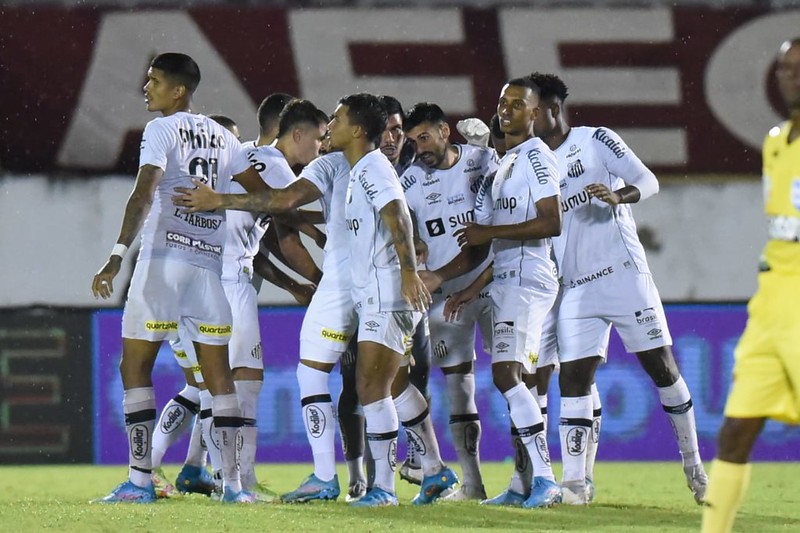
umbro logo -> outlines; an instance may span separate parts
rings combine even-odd
[[[377,328],[381,325],[380,324],[374,321],[369,321],[365,323],[366,326],[372,328]]]

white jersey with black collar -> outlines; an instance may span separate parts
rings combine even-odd
[[[153,165],[163,170],[163,175],[155,191],[152,205],[142,227],[139,260],[158,259],[172,259],[221,273],[223,252],[226,236],[225,210],[188,214],[171,203],[177,187],[194,187],[190,179],[197,178],[221,193],[228,192],[232,176],[245,171],[250,165],[245,151],[239,141],[230,132],[208,117],[187,112],[179,112],[172,115],[151,120],[145,127],[140,148],[140,166]]]
[[[476,200],[476,223],[488,225],[507,225],[518,224],[537,217],[536,202],[545,198],[558,196],[559,168],[556,158],[544,142],[537,138],[531,138],[508,151],[502,159],[493,178],[485,180]],[[548,290],[556,290],[558,285],[550,238],[523,240],[494,239],[492,246],[494,257],[494,282],[536,287]]]
[[[563,143],[554,152],[563,170],[560,185],[563,223],[561,235],[553,240],[560,275],[566,287],[581,285],[585,282],[609,275],[619,268],[637,268],[640,273],[650,273],[643,247],[639,240],[630,204],[613,206],[589,196],[585,189],[587,185],[599,183],[614,191],[628,185],[637,186],[645,197],[657,192],[658,184],[655,177],[617,134],[608,128],[596,127],[573,127]]]

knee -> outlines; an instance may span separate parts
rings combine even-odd
[[[520,381],[515,374],[505,367],[503,368],[493,368],[492,375],[494,386],[502,393],[504,393],[517,385]]]

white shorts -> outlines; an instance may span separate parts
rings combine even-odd
[[[475,324],[479,324],[486,345],[492,334],[492,308],[490,296],[484,290],[480,297],[465,307],[459,320],[454,322],[447,322],[444,315],[444,308],[448,298],[441,294],[433,294],[434,301],[429,311],[432,363],[441,368],[446,368],[473,361],[475,357]]]
[[[169,341],[170,347],[180,367],[184,369],[191,370],[195,379],[198,384],[204,382],[204,380],[193,343],[190,341],[183,341],[181,335],[185,331],[180,327],[178,337]]]
[[[533,373],[538,364],[543,327],[546,317],[552,308],[557,296],[557,291],[548,291],[533,287],[527,287],[516,285],[499,284],[494,282],[490,285],[493,314],[492,356],[492,363],[511,361],[520,362],[527,373]]]
[[[536,368],[541,368],[553,365],[557,371],[559,367],[559,349],[557,333],[557,324],[559,308],[563,289],[559,293],[551,309],[545,318],[540,345],[539,356],[537,363]]]
[[[231,369],[240,368],[250,368],[260,370],[264,367],[263,362],[257,299],[257,294],[255,288],[246,276],[242,276],[239,282],[232,282],[224,281],[222,285],[230,306],[232,317],[233,329],[229,344],[229,361]]]
[[[633,269],[617,270],[614,276],[597,280],[574,288],[565,287],[558,315],[558,341],[561,363],[597,356],[606,359],[611,325],[615,327],[627,351],[632,354],[673,344],[658,291],[650,274],[643,274]]]
[[[417,325],[422,318],[422,314],[415,311],[395,311],[393,312],[366,312],[359,315],[358,336],[358,342],[370,341],[382,345],[403,356],[402,366],[407,366],[410,361],[412,342],[412,337]]]
[[[218,273],[179,261],[160,259],[151,259],[137,262],[130,285],[122,319],[122,337],[156,342],[176,338],[179,324],[186,330],[187,340],[213,345],[223,345],[228,343],[232,329],[231,312]]]
[[[300,335],[300,358],[321,363],[336,363],[345,351],[358,325],[358,319],[354,306],[350,290],[317,290],[313,296],[303,319]]]

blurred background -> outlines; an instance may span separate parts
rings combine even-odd
[[[199,63],[203,77],[192,109],[206,113],[224,113],[238,122],[245,140],[256,137],[255,107],[270,93],[280,91],[307,98],[329,113],[342,95],[360,91],[395,95],[407,108],[419,101],[438,102],[454,122],[473,115],[489,121],[504,80],[536,70],[559,74],[570,88],[568,107],[571,125],[602,125],[615,129],[662,180],[659,195],[634,208],[638,229],[668,313],[678,360],[693,395],[704,458],[711,458],[730,377],[733,347],[746,321],[745,303],[755,290],[758,256],[766,238],[760,179],[760,144],[766,132],[784,116],[773,78],[775,53],[783,40],[800,35],[800,14],[789,1],[545,1],[457,0],[447,2],[367,0],[333,1],[58,1],[4,0],[0,7],[0,361],[0,463],[69,462],[127,462],[118,374],[120,310],[135,255],[130,252],[111,301],[94,301],[89,282],[114,244],[135,173],[142,127],[154,117],[145,110],[142,89],[149,60],[164,50],[188,53]],[[261,289],[262,332],[267,372],[259,419],[261,460],[309,460],[294,376],[302,312],[287,293],[266,285]],[[615,338],[598,380],[605,406],[599,459],[677,459],[671,431],[647,377]],[[478,386],[484,430],[484,459],[503,459],[507,455],[508,421],[503,397],[493,391],[485,354],[479,354]],[[755,454],[759,459],[798,460],[800,432],[771,423]],[[180,390],[180,372],[165,348],[156,368],[160,404]],[[434,414],[441,429],[447,424],[445,400],[437,401],[438,371],[434,371]],[[557,401],[551,400],[551,420],[558,419]]]

